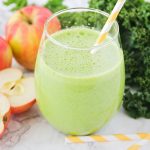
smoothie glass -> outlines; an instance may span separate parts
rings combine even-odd
[[[66,134],[77,135],[87,135],[92,133],[103,127],[106,123],[120,107],[122,100],[124,89],[125,74],[124,73],[124,62],[123,53],[120,45],[119,36],[119,28],[117,22],[115,22],[111,29],[107,38],[102,44],[94,46],[100,32],[108,17],[108,14],[102,11],[93,9],[83,8],[74,8],[61,11],[56,13],[48,19],[45,25],[36,63],[35,73],[36,89],[37,99],[38,105],[43,115],[53,127]],[[55,28],[55,22],[58,18],[60,22],[60,30],[53,32]],[[95,48],[99,50],[95,53],[91,55],[91,50]]]

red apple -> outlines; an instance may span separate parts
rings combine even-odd
[[[1,138],[3,134],[5,129],[7,126],[11,116],[10,105],[7,97],[2,94],[0,94],[0,138]]]
[[[13,51],[14,56],[18,62],[26,68],[30,70],[33,70],[35,65],[35,62],[39,45],[43,30],[45,21],[48,20],[46,19],[52,15],[52,13],[46,8],[45,8],[38,6],[27,6],[18,11],[11,17],[6,26],[6,37]],[[52,33],[60,29],[60,23],[56,17],[54,18],[52,22],[53,26],[50,30],[49,28],[49,32]]]
[[[22,79],[18,82],[17,83],[11,91],[11,93],[8,97],[11,107],[11,109],[12,113],[16,113],[15,114],[24,112],[31,108],[36,101],[35,98],[35,89],[34,78],[32,77],[27,77],[29,78],[24,78]]]
[[[2,70],[11,66],[12,60],[12,52],[10,47],[6,41],[1,37],[0,38],[0,70]]]

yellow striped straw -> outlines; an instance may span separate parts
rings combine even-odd
[[[107,36],[108,33],[112,26],[118,15],[126,0],[118,0],[115,6],[107,20],[103,28],[102,29],[98,38],[95,45],[97,45],[103,42]],[[98,49],[95,49],[91,50],[91,52],[92,54],[98,51]]]
[[[150,134],[140,133],[142,134],[138,134],[138,136],[143,140],[141,140],[138,142],[130,146],[127,150],[140,150],[142,146],[148,144],[146,143],[150,142]]]
[[[104,135],[98,135],[82,136],[68,136],[65,138],[65,142],[68,143],[80,143],[95,142],[106,142],[121,141],[129,141],[131,142],[136,141],[140,141],[136,143],[138,144],[136,144],[132,145],[133,148],[135,147],[137,148],[141,146],[146,142],[144,141],[150,141],[150,133],[138,133],[136,134],[120,134]],[[131,150],[137,150],[139,149],[128,149]]]

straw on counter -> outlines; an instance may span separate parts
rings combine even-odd
[[[103,28],[102,29],[98,38],[95,45],[97,45],[103,42],[106,38],[108,34],[108,33],[112,26],[118,15],[126,0],[118,0],[115,6],[107,20]],[[91,50],[91,53],[94,53],[98,51],[98,49],[95,49]]]
[[[140,135],[145,138],[141,138],[143,139],[129,147],[127,150],[140,150],[142,146],[148,144],[146,143],[150,142],[150,134],[146,134],[148,135]]]
[[[140,150],[143,144],[141,143],[139,144],[134,144],[127,149],[128,150]],[[144,143],[145,143],[145,142],[144,141]]]
[[[142,140],[146,141],[144,140],[150,141],[150,133],[139,133],[135,134],[120,134],[104,135],[98,135],[82,136],[67,136],[65,139],[66,143],[79,143],[94,142],[106,142],[121,141],[137,141]],[[136,144],[138,145],[139,144],[140,146],[140,143]]]

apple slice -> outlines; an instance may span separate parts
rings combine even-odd
[[[11,116],[10,105],[7,97],[2,94],[0,94],[0,137],[1,137],[4,131],[4,130],[7,126]]]
[[[10,106],[11,104],[11,109],[12,113],[16,113],[15,114],[24,112],[31,108],[36,101],[35,98],[35,88],[34,79],[33,77],[29,77],[27,78],[23,78],[19,81],[16,84],[12,90],[11,88],[11,91],[8,100],[9,98]]]
[[[0,72],[0,89],[1,93],[9,94],[8,93],[8,92],[16,83],[20,78],[21,80],[22,74],[21,70],[14,68],[9,68],[1,71]]]
[[[5,127],[4,126],[3,120],[0,116],[0,138],[1,138],[4,132]]]

